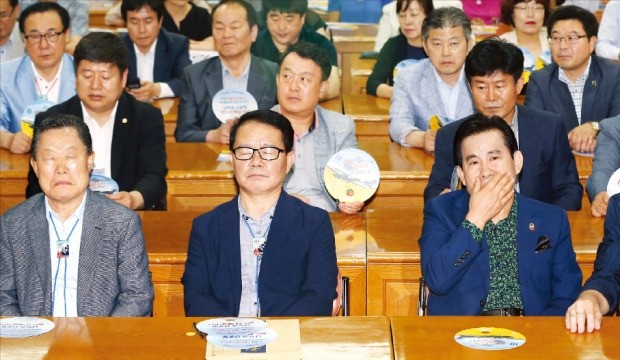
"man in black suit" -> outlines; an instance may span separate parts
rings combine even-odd
[[[121,35],[127,49],[129,65],[129,79],[140,78],[140,87],[127,90],[140,101],[149,101],[155,98],[177,97],[180,91],[180,79],[184,68],[190,64],[189,53],[189,39],[182,35],[169,32],[162,28],[164,5],[162,0],[123,0],[121,7],[121,13],[127,27],[127,33]]]
[[[584,188],[580,184],[575,161],[568,142],[568,137],[559,116],[555,114],[527,107],[516,105],[517,97],[522,88],[523,54],[517,47],[500,39],[486,39],[475,45],[466,58],[465,73],[471,88],[474,105],[477,110],[487,116],[500,116],[510,125],[517,139],[519,148],[526,160],[516,186],[517,190],[523,195],[544,202],[556,205],[566,210],[580,210]],[[456,131],[464,119],[445,125],[436,135],[435,160],[424,195],[426,201],[450,190],[454,172],[455,162],[453,152],[453,143]]]
[[[166,161],[165,138],[162,113],[151,105],[136,100],[130,95],[123,92],[127,78],[127,54],[122,40],[112,33],[91,33],[84,37],[78,44],[75,51],[76,83],[77,95],[62,103],[52,107],[36,117],[35,126],[48,116],[54,114],[71,114],[82,118],[88,126],[93,139],[93,148],[95,152],[95,161],[93,173],[105,176],[116,181],[120,191],[106,196],[111,199],[131,209],[152,209],[166,193]],[[31,169],[28,180],[27,197],[41,192],[35,173]]]

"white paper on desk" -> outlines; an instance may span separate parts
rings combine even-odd
[[[268,359],[271,360],[288,360],[301,359],[301,347],[299,319],[279,319],[277,320],[266,320],[268,328],[277,334],[277,338],[264,346],[250,349],[235,349],[219,347],[207,341],[205,359],[209,360],[215,358],[229,359],[258,360]]]
[[[617,169],[611,176],[607,186],[607,192],[609,197],[610,197],[616,194],[620,193],[620,169]]]
[[[233,159],[232,158],[230,153],[225,153],[223,152],[219,154],[216,160],[219,162],[229,162]]]
[[[7,338],[22,338],[36,336],[46,333],[54,329],[55,325],[52,321],[43,318],[27,317],[12,317],[10,318],[6,318],[0,319],[0,337]]]

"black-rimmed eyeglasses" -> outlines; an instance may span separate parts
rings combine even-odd
[[[233,153],[236,159],[244,161],[250,160],[254,156],[254,152],[258,152],[261,159],[267,161],[272,161],[278,159],[279,155],[285,151],[276,147],[266,146],[268,147],[262,147],[258,149],[247,147],[241,146],[233,149]]]
[[[31,45],[36,45],[40,44],[43,38],[44,38],[51,44],[58,42],[60,35],[64,33],[62,32],[48,32],[50,33],[42,34],[33,34],[24,36]]]

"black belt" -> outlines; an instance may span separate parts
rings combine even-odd
[[[501,309],[496,309],[484,311],[481,314],[481,316],[523,316],[523,309],[517,308],[499,308]]]

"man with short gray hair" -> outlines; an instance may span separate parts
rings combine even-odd
[[[470,21],[462,10],[452,7],[438,8],[427,16],[422,25],[423,48],[429,57],[399,71],[395,77],[390,115],[390,135],[393,141],[400,143],[403,147],[418,147],[430,152],[434,151],[436,130],[430,128],[430,118],[438,118],[443,125],[472,114],[474,109],[469,88],[463,72],[463,66],[468,52],[473,45]]]

